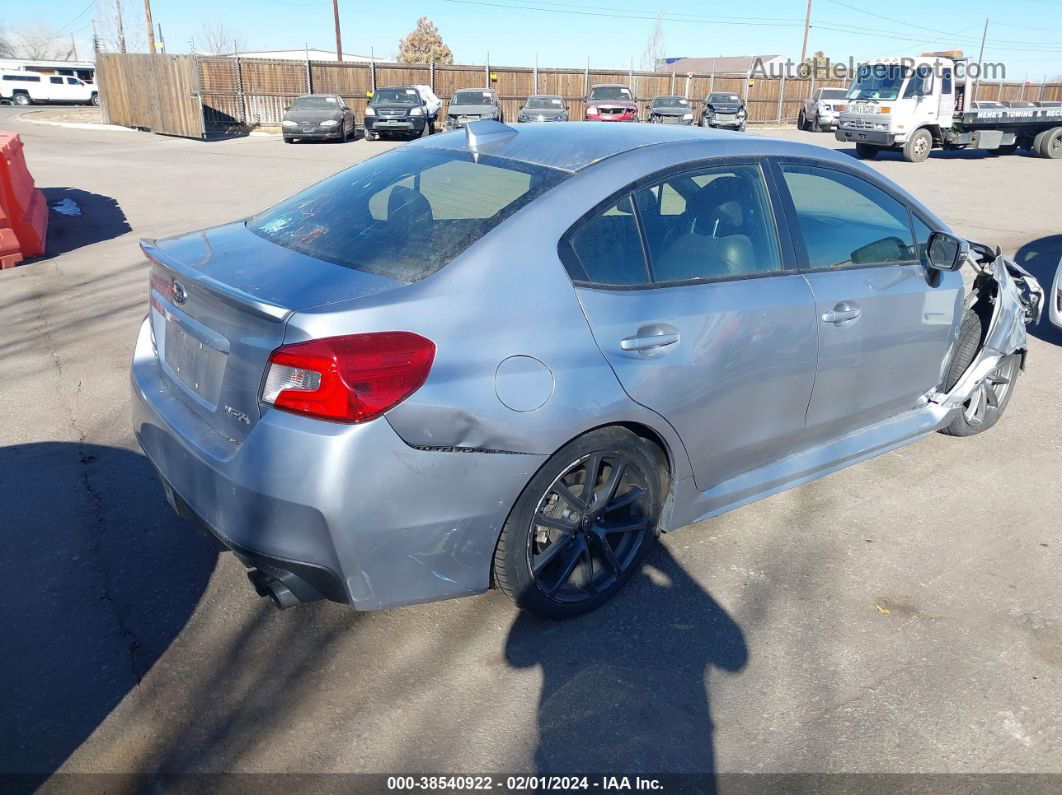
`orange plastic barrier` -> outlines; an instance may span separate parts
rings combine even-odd
[[[47,204],[43,193],[34,186],[34,182],[25,162],[22,143],[17,133],[0,131],[0,267],[10,267],[16,264],[23,258],[43,254],[45,250],[48,216]],[[13,250],[12,237],[17,244],[17,248]]]

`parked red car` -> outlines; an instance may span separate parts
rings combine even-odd
[[[599,84],[592,87],[587,98],[585,117],[587,121],[607,121],[630,122],[638,121],[637,112],[637,105],[629,88],[621,84]]]

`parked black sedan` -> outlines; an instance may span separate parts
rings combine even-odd
[[[339,95],[317,94],[298,96],[285,111],[282,122],[282,132],[285,143],[292,143],[297,140],[310,139],[343,141],[356,134],[355,119],[353,112]]]
[[[557,95],[531,95],[525,102],[518,112],[517,123],[538,122],[569,121],[569,109],[562,96]]]
[[[701,117],[701,126],[705,127],[734,129],[742,132],[746,130],[747,116],[747,110],[745,104],[738,94],[726,92],[712,92],[706,98]]]
[[[649,106],[648,123],[656,123],[690,125],[694,123],[693,109],[688,99],[674,95],[659,96],[652,99]]]

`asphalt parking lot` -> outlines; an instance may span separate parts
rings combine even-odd
[[[0,705],[0,772],[630,772],[1062,772],[1062,496],[1060,492],[1062,336],[1044,324],[1033,330],[1028,368],[1003,419],[991,432],[967,440],[937,436],[710,521],[667,535],[638,579],[601,610],[579,620],[553,625],[519,615],[501,594],[366,614],[323,602],[280,613],[254,595],[239,564],[174,516],[130,431],[127,365],[146,303],[146,273],[136,241],[239,218],[392,143],[283,144],[279,137],[253,136],[205,143],[140,133],[30,125],[4,107],[0,125],[22,133],[30,168],[52,203],[69,196],[82,208],[81,217],[52,217],[52,255],[0,275],[0,605]],[[935,155],[918,165],[887,154],[872,165],[917,195],[965,236],[996,244],[1047,283],[1062,254],[1062,163],[1025,156]],[[785,130],[762,133],[840,147],[830,135]]]

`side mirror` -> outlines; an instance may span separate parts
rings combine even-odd
[[[967,241],[944,232],[933,232],[928,239],[927,248],[927,258],[929,266],[934,269],[942,271],[954,271],[959,270],[969,254],[970,247]]]

